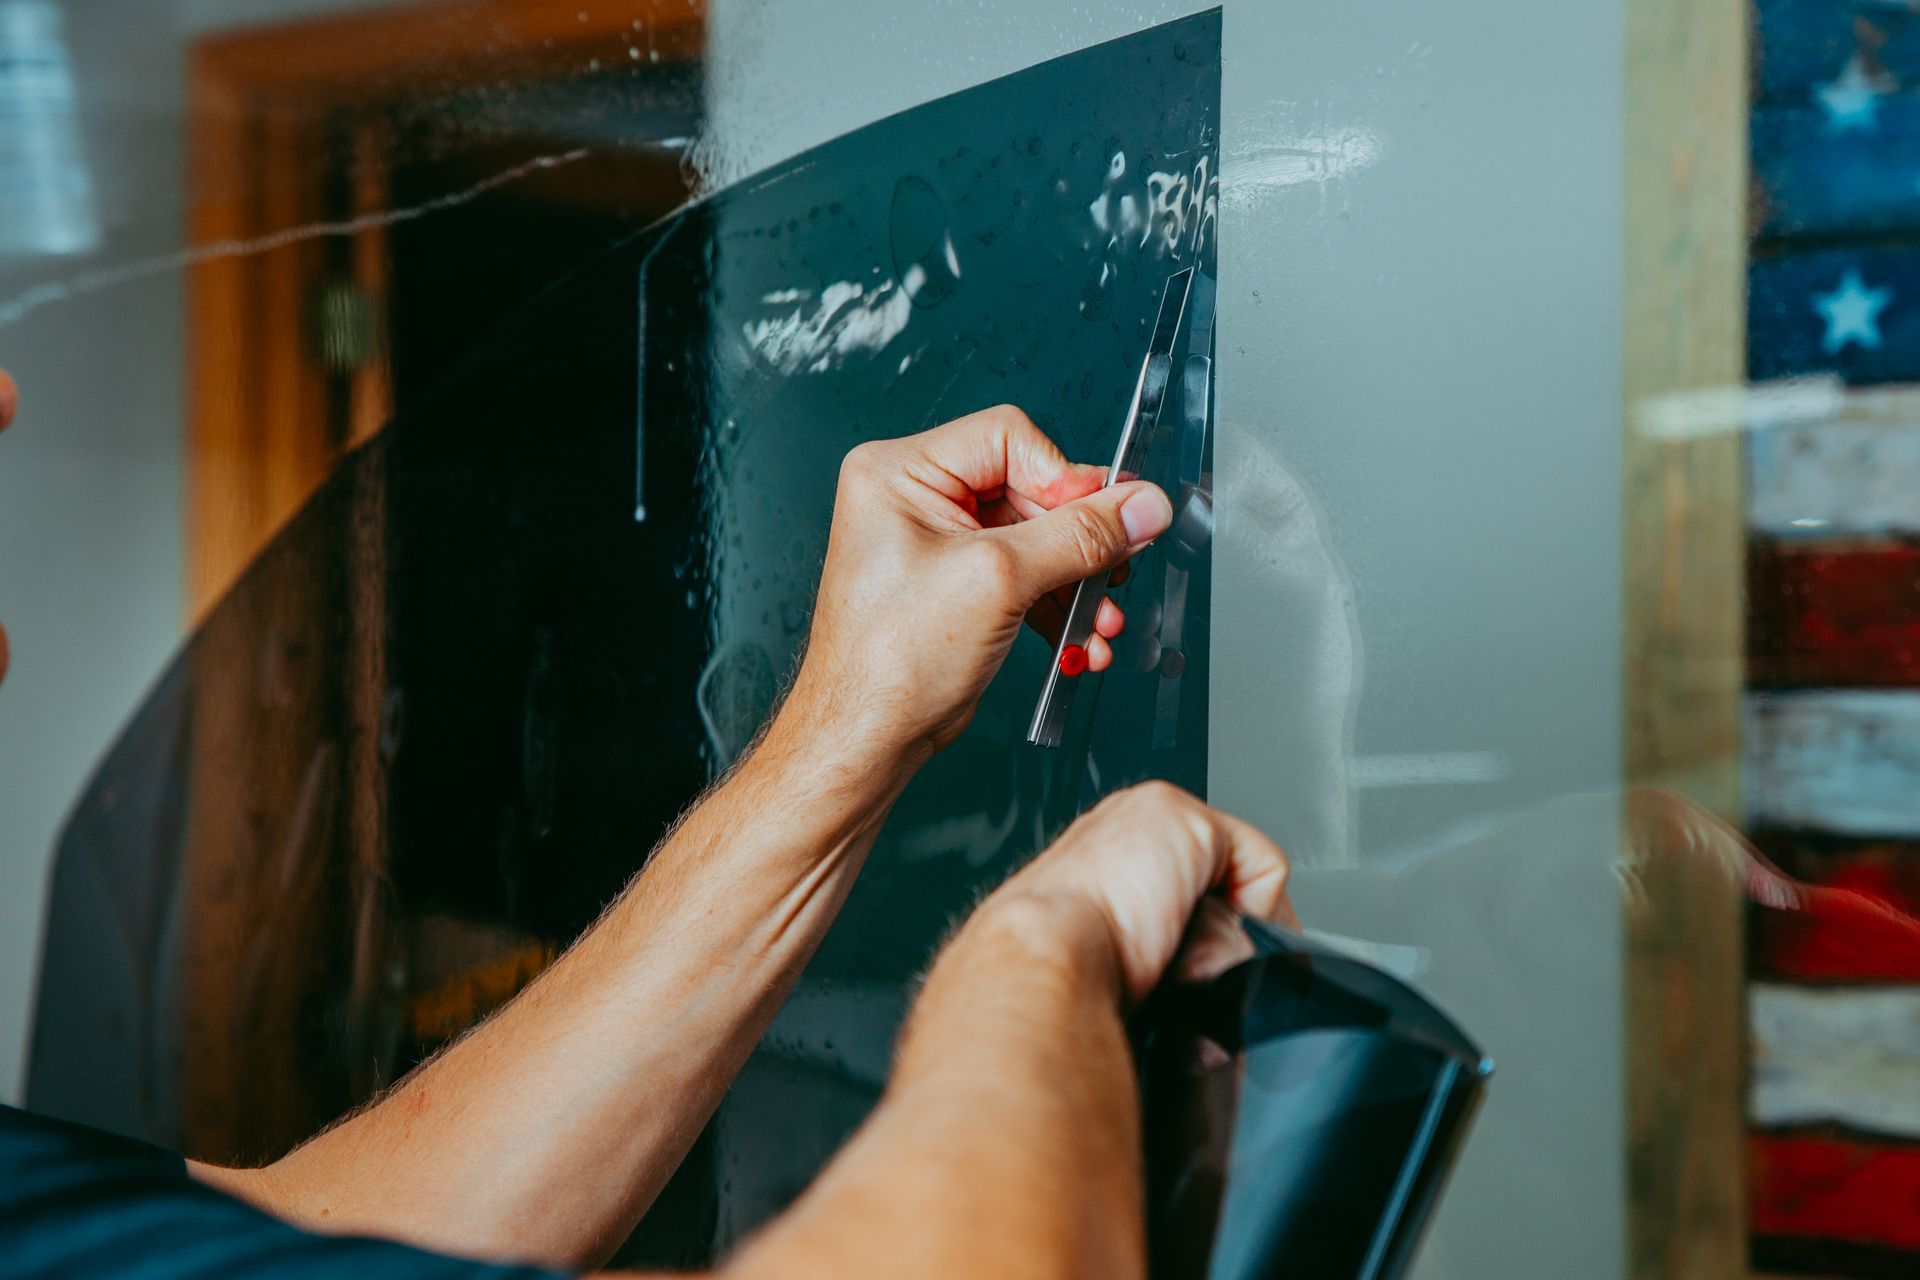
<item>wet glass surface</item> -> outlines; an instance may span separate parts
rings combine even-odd
[[[1148,774],[1176,778],[1273,833],[1292,854],[1300,915],[1421,988],[1501,1064],[1420,1258],[1418,1275],[1908,1275],[1915,1267],[1920,872],[1919,311],[1919,17],[1880,0],[1317,6],[1241,3],[1196,19],[1171,0],[630,0],[331,3],[325,0],[0,1],[0,363],[23,383],[23,415],[0,441],[0,609],[12,657],[0,711],[0,1041],[31,1103],[217,1156],[268,1156],[378,1088],[521,989],[626,879],[671,817],[749,743],[795,660],[841,452],[1001,400],[1023,406],[1077,457],[1105,461],[1168,274],[1193,265],[1219,284],[1217,326],[1189,325],[1151,467],[1183,503],[1180,528],[1128,583],[1129,646],[1054,754],[1021,746],[1050,655],[1025,636],[973,730],[909,792],[829,942],[630,1257],[695,1261],[782,1205],[873,1102],[914,971],[949,920],[1094,795]]]
[[[1217,164],[1218,18],[1206,16],[1095,48],[886,120],[703,201],[644,251],[644,461],[634,505],[651,524],[662,495],[698,492],[702,535],[683,560],[688,608],[705,608],[712,649],[695,691],[708,761],[722,768],[762,721],[803,640],[840,457],[857,442],[922,429],[991,403],[1018,403],[1075,458],[1110,457],[1169,276],[1182,267],[1213,268]],[[1057,752],[1027,747],[1023,737],[1052,653],[1032,636],[1021,640],[963,737],[924,769],[899,802],[837,924],[716,1118],[712,1150],[720,1241],[735,1240],[795,1196],[871,1103],[886,1075],[891,1031],[916,975],[953,918],[1101,794],[1150,776],[1205,788],[1209,534],[1207,501],[1208,351],[1187,339],[1176,354],[1195,374],[1171,401],[1143,472],[1187,499],[1189,535],[1140,558],[1119,597],[1135,621],[1111,671],[1080,691],[1068,740]],[[704,424],[690,475],[655,463],[688,423]],[[1119,81],[1136,87],[1122,100],[1105,91]]]
[[[83,803],[58,860],[47,984],[109,993],[136,1022],[120,1032],[135,1055],[95,1056],[103,1024],[75,1007],[43,1002],[29,1100],[69,1115],[110,1093],[116,1122],[192,1147],[199,1127],[163,1081],[131,1112],[125,1086],[220,1039],[239,1056],[286,1036],[293,1075],[246,1087],[229,1103],[256,1156],[292,1141],[435,1047],[407,1018],[456,958],[421,921],[447,921],[447,935],[559,947],[593,920],[675,816],[746,747],[772,710],[805,636],[841,457],[858,442],[912,432],[998,402],[1018,403],[1075,458],[1111,456],[1170,275],[1214,266],[1219,19],[1206,15],[1051,63],[878,124],[696,203],[571,272],[508,328],[450,362],[396,342],[397,366],[448,365],[440,386],[350,455],[212,613]],[[634,1256],[693,1262],[757,1225],[800,1190],[876,1099],[910,986],[955,918],[1101,794],[1151,776],[1206,788],[1211,288],[1172,352],[1177,372],[1138,469],[1181,500],[1177,534],[1137,560],[1119,597],[1136,621],[1106,676],[1082,676],[1065,745],[1046,751],[1023,741],[1052,651],[1025,636],[966,732],[902,796],[835,928],[643,1236]],[[216,843],[151,818],[197,806],[195,821],[246,821],[216,907],[202,896],[181,912]],[[249,975],[232,1002],[211,1010],[158,998],[210,945]],[[141,920],[104,985],[87,924],[104,884],[117,914]],[[153,883],[102,872],[102,858],[160,868]],[[165,799],[123,802],[122,775]],[[87,1059],[114,1064],[108,1081],[71,1071]],[[552,265],[521,261],[529,282]]]

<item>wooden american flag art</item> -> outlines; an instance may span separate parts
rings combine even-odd
[[[1763,855],[1808,887],[1794,906],[1755,904],[1749,930],[1749,1212],[1754,1270],[1839,1277],[1920,1276],[1920,884],[1920,5],[1904,0],[1756,0],[1751,143],[1754,245],[1749,271],[1748,364],[1750,380],[1826,378],[1835,386],[1829,410],[1755,427],[1747,436],[1748,691],[1743,730],[1747,826]]]

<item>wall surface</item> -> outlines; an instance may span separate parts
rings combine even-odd
[[[184,280],[164,259],[180,247],[191,194],[184,189],[182,116],[186,47],[199,30],[349,7],[340,0],[71,0],[61,5],[79,98],[82,155],[91,174],[101,234],[93,251],[68,257],[0,258],[0,363],[22,384],[22,416],[0,441],[0,616],[12,643],[12,669],[0,690],[0,1075],[0,1099],[17,1100],[37,973],[44,902],[53,846],[70,804],[180,638],[183,607],[181,526]],[[96,272],[141,267],[109,287],[59,294]]]
[[[1301,865],[1296,895],[1310,925],[1418,947],[1424,982],[1483,1042],[1501,1069],[1422,1266],[1430,1276],[1620,1275],[1623,1232],[1619,918],[1613,879],[1620,750],[1620,450],[1623,7],[1599,2],[1545,9],[1511,0],[1290,5],[1226,3],[1215,607],[1211,798],[1273,831]],[[1025,0],[924,0],[878,7],[846,1],[714,0],[708,171],[729,181],[892,111],[1202,6]]]

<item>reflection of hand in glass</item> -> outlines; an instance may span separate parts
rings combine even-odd
[[[966,726],[984,689],[1000,667],[1023,622],[1056,636],[1074,583],[1120,564],[1166,530],[1173,514],[1165,493],[1139,480],[1103,489],[1104,468],[1070,462],[1020,410],[1003,405],[965,417],[919,436],[866,444],[852,451],[842,468],[833,528],[807,655],[789,703],[789,712],[868,741],[888,759],[916,758],[947,744]],[[1113,660],[1109,642],[1125,625],[1118,606],[1104,601],[1087,654],[1090,670],[1101,671]]]
[[[1642,914],[1658,904],[1648,902],[1647,883],[1667,884],[1662,874],[1677,864],[1680,871],[1706,875],[1739,892],[1760,910],[1754,927],[1757,965],[1763,972],[1779,968],[1796,977],[1861,981],[1902,979],[1920,968],[1920,921],[1888,898],[1852,885],[1807,883],[1783,873],[1733,827],[1682,795],[1657,788],[1641,788],[1628,795],[1629,858],[1625,865],[1630,905]]]
[[[17,387],[5,370],[0,370],[0,430],[4,430],[13,418],[18,401]],[[0,626],[0,680],[4,680],[9,662],[9,647],[5,629]]]

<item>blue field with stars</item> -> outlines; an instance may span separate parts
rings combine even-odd
[[[1755,91],[1751,135],[1755,246],[1749,276],[1749,376],[1756,380],[1834,372],[1852,385],[1920,380],[1920,10],[1902,0],[1761,0],[1755,5]]]

